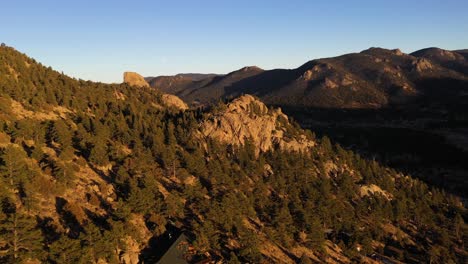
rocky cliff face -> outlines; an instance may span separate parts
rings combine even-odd
[[[258,152],[265,152],[277,146],[283,149],[293,151],[305,151],[315,145],[313,139],[306,136],[302,130],[292,125],[289,121],[287,116],[282,113],[280,109],[270,109],[263,103],[250,95],[245,95],[236,99],[227,105],[225,109],[222,109],[210,115],[201,125],[200,131],[203,136],[216,139],[222,142],[234,145],[243,145],[247,139],[251,139]]]
[[[125,72],[124,75],[124,83],[126,83],[132,86],[147,87],[149,87],[149,84],[145,81],[144,77],[135,72]]]

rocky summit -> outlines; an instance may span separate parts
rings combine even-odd
[[[206,121],[201,124],[201,135],[212,138],[228,144],[237,145],[244,145],[246,140],[250,140],[255,147],[257,154],[261,151],[265,152],[273,149],[276,147],[291,151],[306,151],[315,145],[314,141],[306,136],[303,130],[297,134],[296,128],[289,121],[287,116],[281,112],[281,109],[268,108],[264,103],[250,95],[244,95],[234,100],[223,108],[210,114]]]
[[[149,87],[149,85],[144,78],[144,77],[139,74],[135,72],[124,72],[124,83],[128,84],[132,86],[145,87]]]

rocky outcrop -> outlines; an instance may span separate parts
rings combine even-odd
[[[428,60],[424,58],[419,58],[413,62],[413,66],[415,71],[420,72],[426,71],[427,70],[431,70],[433,67],[432,63]]]
[[[323,74],[332,69],[332,66],[330,64],[326,63],[319,63],[303,73],[303,75],[301,75],[300,79],[307,81],[314,79],[320,78]]]
[[[465,59],[463,55],[459,53],[451,51],[438,48],[426,48],[428,49],[423,49],[412,53],[411,55],[418,57],[421,57],[429,59],[440,62],[445,61],[464,61]]]
[[[334,81],[329,78],[325,78],[324,83],[324,87],[329,89],[333,89],[338,87],[338,84],[334,82]]]
[[[333,76],[325,77],[322,86],[328,89],[334,89],[340,87],[349,86],[355,83],[356,82],[350,74],[336,74]]]
[[[392,195],[386,191],[383,190],[378,186],[374,184],[369,184],[371,185],[365,185],[360,187],[360,195],[361,197],[379,194],[389,200],[393,199],[392,198]]]
[[[174,95],[168,94],[163,94],[161,98],[164,105],[168,107],[178,108],[176,109],[184,110],[188,109],[188,108],[187,104],[178,97]],[[144,77],[134,72],[125,72],[124,75],[124,82],[132,86],[145,87],[149,87],[149,86],[148,82],[144,79]]]
[[[395,55],[400,56],[406,55],[399,49],[393,49],[392,51]]]
[[[211,114],[200,126],[200,132],[203,137],[212,138],[233,145],[243,145],[247,139],[251,139],[256,148],[257,155],[260,151],[265,152],[277,146],[283,149],[293,151],[305,151],[315,145],[314,141],[306,136],[302,130],[290,124],[287,116],[282,113],[280,109],[268,109],[266,105],[257,99],[250,95],[245,95],[236,99],[227,105],[226,108]]]
[[[162,96],[162,100],[165,105],[169,107],[173,107],[178,109],[180,110],[184,110],[188,109],[188,107],[186,103],[178,97],[174,95],[167,94],[163,94]]]
[[[313,70],[308,70],[300,77],[304,80],[308,81],[312,79],[313,77],[313,72],[314,74]]]
[[[124,75],[124,83],[126,83],[132,86],[145,87],[149,87],[149,85],[144,78],[144,77],[139,74],[135,72],[125,72]]]
[[[346,74],[342,77],[340,84],[341,83],[342,86],[348,86],[354,83],[355,82],[353,78],[350,75]]]
[[[439,49],[438,55],[447,59],[448,60],[462,60],[465,58],[459,54],[455,52],[450,51],[441,49]]]
[[[445,50],[438,48],[428,48],[411,53],[411,55],[415,57],[420,59],[424,59],[430,62],[433,66],[430,72],[438,74],[443,71],[448,69],[463,74],[465,78],[468,73],[468,56],[461,54],[463,53]],[[450,78],[454,78],[451,75]]]

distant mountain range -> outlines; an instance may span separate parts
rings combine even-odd
[[[216,101],[220,98],[231,98],[244,94],[254,94],[268,104],[284,106],[300,106],[334,108],[379,108],[385,106],[404,103],[410,101],[419,95],[426,94],[427,83],[439,80],[450,83],[451,87],[456,86],[454,90],[442,92],[449,92],[451,97],[459,92],[459,86],[465,83],[468,79],[468,50],[451,51],[435,48],[429,48],[406,54],[397,49],[393,50],[378,48],[371,48],[358,53],[353,53],[331,58],[318,59],[310,61],[295,69],[285,69],[263,70],[257,67],[246,67],[225,75],[184,74],[172,76],[163,76],[146,79],[151,86],[167,93],[175,94],[190,104],[198,105]]]

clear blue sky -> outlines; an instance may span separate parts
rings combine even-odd
[[[173,74],[181,72],[205,72],[226,73],[248,65],[256,65],[265,69],[278,68],[294,68],[311,59],[338,55],[351,52],[357,52],[372,46],[403,49],[404,53],[431,46],[449,49],[468,48],[468,0],[427,1],[375,0],[312,1],[277,0],[197,1],[150,1],[58,0],[12,0],[0,2],[0,41],[16,48],[43,63],[74,77],[106,82],[120,82],[124,71],[136,71],[146,76]]]

